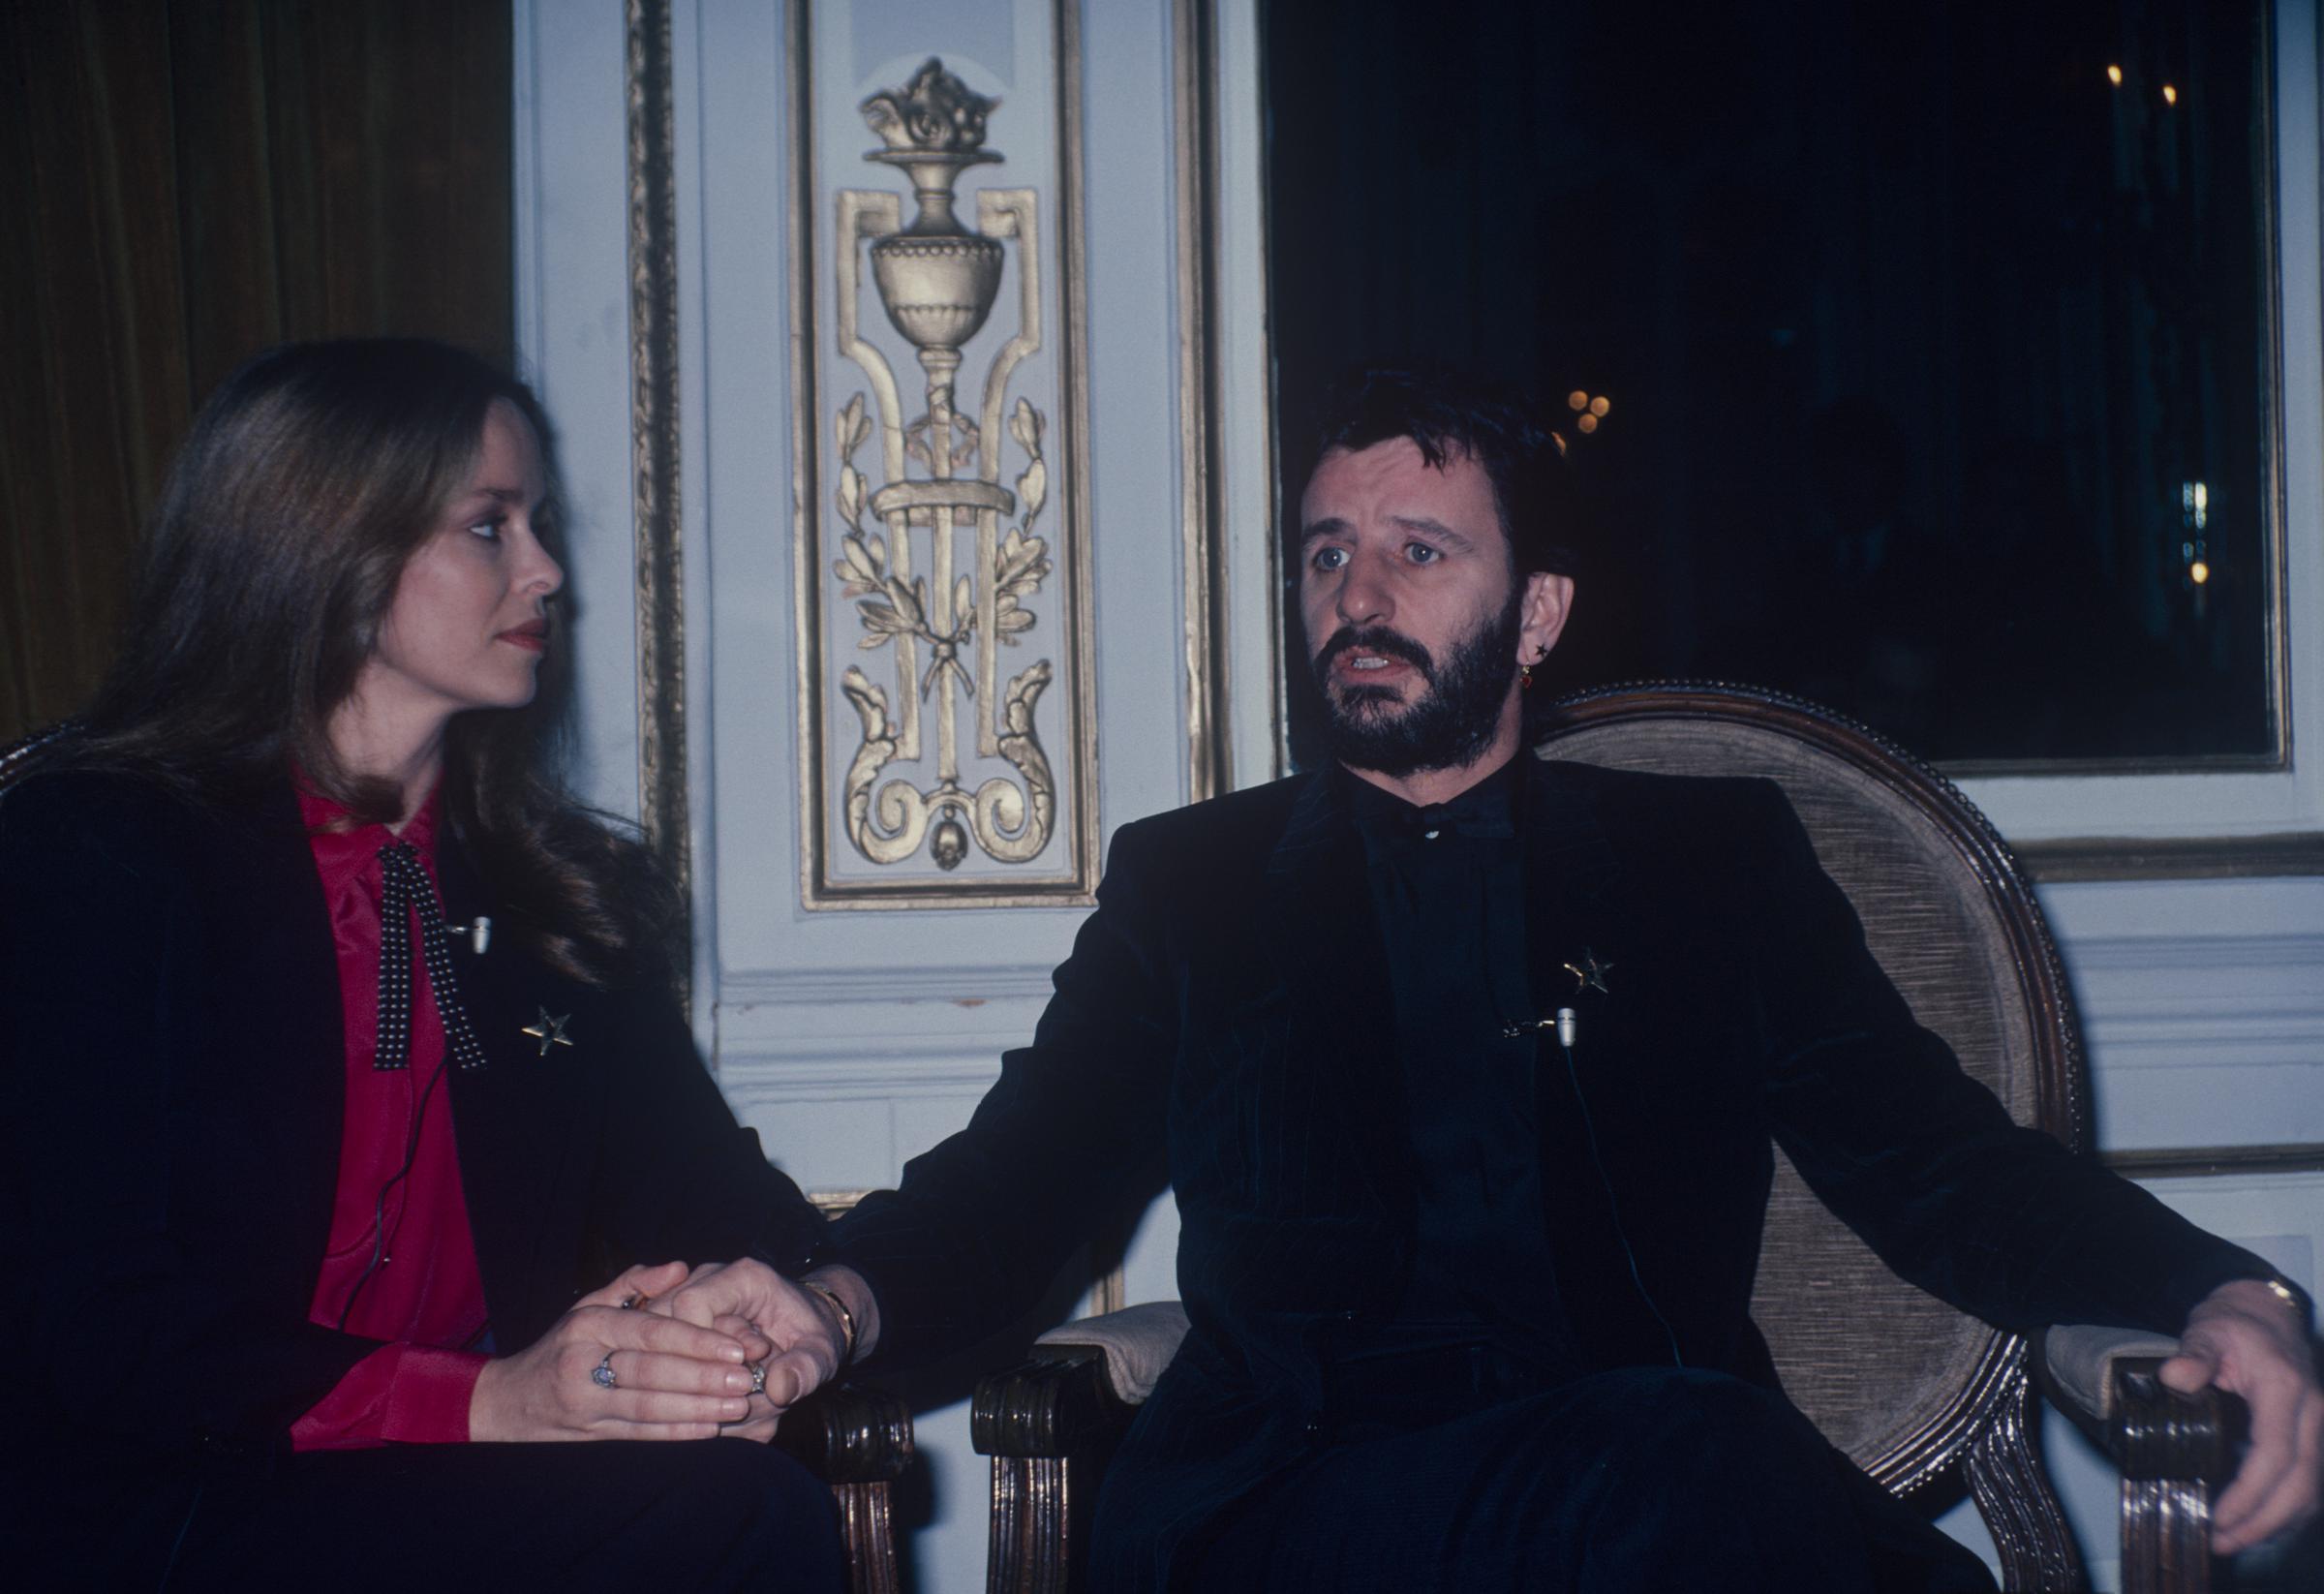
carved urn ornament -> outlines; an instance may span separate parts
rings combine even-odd
[[[1041,346],[1038,197],[1030,189],[980,190],[973,231],[956,214],[955,183],[967,167],[1002,161],[983,144],[994,99],[978,95],[931,57],[903,88],[872,95],[860,108],[884,144],[865,159],[901,169],[911,182],[918,211],[908,228],[893,192],[840,192],[838,332],[841,352],[863,371],[871,396],[855,392],[834,416],[838,512],[845,526],[832,569],[861,622],[860,649],[891,651],[896,669],[888,685],[850,665],[839,686],[863,727],[844,779],[845,832],[854,849],[874,865],[899,865],[923,849],[940,872],[954,872],[976,850],[999,864],[1029,863],[1048,845],[1056,824],[1056,782],[1035,727],[1035,708],[1055,672],[1044,658],[1001,679],[999,648],[1016,648],[1037,623],[1028,601],[1054,570],[1047,540],[1033,532],[1050,493],[1042,414],[1023,397],[1006,406],[1010,374]],[[954,394],[963,348],[985,325],[998,297],[1009,239],[1018,242],[1019,326],[989,365],[974,414],[960,414]],[[891,325],[914,350],[925,374],[925,412],[908,419],[893,367],[860,329],[860,252],[870,253],[872,282]],[[963,711],[973,725],[973,755],[992,770],[977,782],[963,768]],[[855,457],[877,433],[881,481],[874,487]],[[1024,461],[1010,488],[1001,485],[1004,440]],[[933,720],[933,759],[923,749],[923,718]]]
[[[877,291],[894,327],[919,350],[925,363],[933,353],[958,363],[958,350],[983,327],[998,290],[1003,259],[1000,240],[966,230],[955,216],[955,185],[962,170],[974,164],[999,164],[1000,155],[983,148],[988,114],[1000,102],[975,94],[932,56],[903,90],[876,94],[862,104],[863,115],[887,145],[865,158],[902,169],[912,183],[919,212],[908,229],[875,240],[870,249]]]

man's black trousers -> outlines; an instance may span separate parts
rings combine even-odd
[[[1764,1591],[1768,1594],[1951,1594],[1994,1588],[1983,1563],[1871,1483],[1780,1395],[1722,1374],[1671,1369],[1628,1369],[1590,1376],[1423,1426],[1355,1421],[1311,1458],[1245,1503],[1197,1560],[1183,1590],[1269,1590],[1269,1594],[1521,1590],[1562,1594]]]

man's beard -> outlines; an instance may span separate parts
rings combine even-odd
[[[1495,735],[1516,667],[1515,647],[1521,625],[1523,587],[1517,583],[1504,608],[1452,645],[1441,669],[1423,646],[1388,628],[1341,628],[1315,655],[1310,664],[1326,704],[1327,743],[1333,757],[1352,767],[1397,779],[1424,771],[1465,767],[1477,761]],[[1330,675],[1331,659],[1352,649],[1405,659],[1421,672],[1424,688],[1417,700],[1403,707],[1392,688],[1361,684],[1335,688]]]

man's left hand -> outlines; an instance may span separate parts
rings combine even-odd
[[[2324,1452],[2324,1398],[2307,1331],[2294,1308],[2266,1283],[2245,1278],[2215,1289],[2190,1314],[2176,1354],[2162,1364],[2159,1377],[2168,1388],[2188,1395],[2211,1385],[2242,1396],[2250,1410],[2250,1446],[2231,1484],[2213,1505],[2213,1549],[2217,1554],[2229,1555],[2297,1526],[2317,1512]]]

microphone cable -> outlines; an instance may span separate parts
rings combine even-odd
[[[416,1102],[403,1163],[381,1187],[375,1202],[374,1239],[371,1257],[348,1294],[336,1321],[335,1330],[344,1333],[351,1311],[364,1289],[387,1259],[388,1246],[392,1238],[384,1223],[384,1204],[395,1187],[406,1180],[415,1164],[416,1152],[423,1132],[428,1105],[450,1061],[449,1044]],[[404,1213],[399,1210],[397,1229],[399,1233]]]
[[[1593,1118],[1579,1080],[1575,1050],[1578,1023],[1572,1008],[1560,1008],[1556,1021],[1556,1034],[1575,1101],[1578,1106],[1591,1159],[1608,1201],[1613,1226],[1637,1295],[1665,1333],[1674,1366],[1687,1367],[1674,1332],[1644,1284],[1621,1215],[1618,1195],[1603,1161]]]

